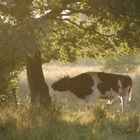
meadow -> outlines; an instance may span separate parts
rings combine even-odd
[[[29,89],[26,76],[26,72],[24,70],[20,75],[19,88],[17,92],[17,97],[19,105],[19,109],[17,111],[13,106],[0,108],[0,140],[139,140],[140,138],[140,95],[139,97],[140,89],[139,85],[140,81],[140,69],[139,65],[133,70],[128,72],[124,72],[132,77],[133,82],[132,95],[132,99],[126,112],[121,113],[120,101],[116,99],[111,106],[105,106],[106,102],[100,99],[95,102],[92,109],[88,110],[85,102],[77,98],[69,92],[60,93],[52,90],[51,85],[53,82],[62,77],[67,75],[74,76],[83,72],[90,71],[102,71],[111,72],[110,69],[103,69],[96,63],[92,60],[82,60],[75,64],[69,63],[51,62],[48,64],[44,64],[43,67],[45,77],[50,89],[50,94],[52,98],[53,102],[53,106],[50,110],[46,112],[39,108],[31,111],[29,109],[29,99],[30,101]],[[118,70],[118,74],[123,72]]]

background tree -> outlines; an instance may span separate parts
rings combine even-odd
[[[100,55],[104,56],[109,55],[114,55],[114,52],[118,52],[121,47],[131,48],[130,54],[135,49],[139,48],[140,20],[140,2],[137,0],[123,0],[125,1],[117,0],[84,0],[80,1],[76,0],[30,0],[0,0],[0,7],[1,23],[4,25],[8,25],[8,29],[5,35],[2,31],[1,38],[2,40],[6,40],[7,44],[2,41],[2,49],[6,50],[11,54],[9,55],[12,59],[17,60],[15,64],[18,64],[18,61],[25,62],[22,66],[25,64],[26,66],[29,85],[31,93],[31,103],[35,105],[39,104],[46,107],[51,103],[51,99],[49,95],[49,90],[44,78],[42,69],[41,64],[41,53],[44,57],[48,61],[52,59],[59,59],[67,61],[74,61],[78,58],[83,57],[96,57]],[[8,60],[6,60],[7,56],[3,58],[8,62]],[[11,56],[14,54],[15,57]],[[1,28],[4,29],[4,26]]]

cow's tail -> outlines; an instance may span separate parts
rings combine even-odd
[[[130,103],[131,99],[132,89],[132,86],[130,86],[129,90],[128,94],[129,92],[129,96],[128,100]]]
[[[130,90],[129,95],[128,101],[130,102],[131,101],[131,97],[132,91],[131,92]]]
[[[129,101],[131,101],[132,89],[132,80],[129,76],[129,81],[128,79],[130,87],[128,92],[129,94],[128,102]]]

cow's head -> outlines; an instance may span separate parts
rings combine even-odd
[[[70,77],[68,76],[65,77],[53,83],[52,86],[53,89],[59,91],[65,91],[69,90],[69,85]]]

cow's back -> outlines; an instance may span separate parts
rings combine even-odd
[[[70,84],[70,91],[76,95],[76,96],[80,98],[84,98],[88,95],[92,94],[93,90],[92,89],[93,84],[94,86],[94,82],[92,78],[87,73],[83,73],[79,75],[72,78],[71,77]]]
[[[126,75],[122,75],[109,73],[99,72],[88,72],[89,76],[90,75],[98,89],[100,90],[101,94],[103,94],[103,95],[108,91],[112,90],[117,93],[119,92],[119,89],[121,85],[122,87],[123,89],[127,88],[129,85],[131,88],[132,84],[132,81],[130,77]],[[120,86],[119,83],[121,84]]]

